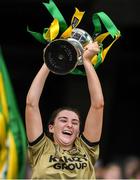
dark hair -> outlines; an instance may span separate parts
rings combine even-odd
[[[79,111],[75,108],[69,107],[64,106],[64,107],[59,108],[53,111],[53,112],[49,120],[48,125],[49,127],[49,125],[53,125],[56,117],[59,113],[60,112],[64,110],[72,111],[76,113],[78,116],[80,121],[80,115]],[[50,139],[54,140],[53,139],[53,137],[52,133],[49,132],[49,128],[47,131],[47,136],[51,138]],[[81,123],[80,124],[81,126]]]
[[[72,111],[76,113],[80,120],[80,114],[78,110],[74,108],[68,107],[62,107],[60,108],[59,108],[55,110],[54,110],[48,123],[49,126],[49,124],[53,125],[54,123],[54,121],[56,117],[59,113],[60,112],[64,110]]]

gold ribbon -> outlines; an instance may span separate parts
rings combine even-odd
[[[44,40],[45,39],[51,41],[55,39],[57,36],[59,32],[59,23],[57,19],[54,19],[49,28],[47,32],[43,33]]]
[[[103,62],[108,52],[111,47],[120,36],[121,35],[116,35],[115,39],[113,40],[111,44],[104,49],[101,53],[102,61]],[[101,34],[95,38],[95,42],[96,40],[100,45],[100,43],[104,43],[102,42],[111,34],[108,32]],[[97,56],[97,55],[93,57],[91,61],[93,65],[96,65],[98,57]]]
[[[9,117],[8,112],[8,107],[5,93],[4,84],[1,72],[0,74],[0,101],[2,109],[2,114],[3,112],[4,118],[7,122],[8,120],[8,115]]]
[[[65,39],[69,37],[70,37],[72,30],[73,29],[76,27],[77,27],[81,20],[85,12],[80,11],[76,8],[75,7],[75,12],[71,20],[71,24],[64,32],[61,36],[61,38],[65,38]]]

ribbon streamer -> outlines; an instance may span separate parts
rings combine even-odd
[[[117,28],[113,22],[107,14],[103,12],[100,12],[93,14],[92,18],[92,22],[93,22],[95,28],[94,30],[94,34],[99,33],[101,33],[102,29],[101,22],[103,23],[105,27],[112,37],[113,38],[117,35],[121,34],[120,33],[120,32]]]
[[[45,38],[47,41],[51,41],[55,39],[57,36],[59,32],[59,23],[57,19],[53,19],[55,20],[52,22],[50,27],[49,28],[46,33],[43,33],[44,40]]]
[[[67,29],[67,24],[64,18],[59,10],[55,4],[52,0],[50,0],[49,3],[43,3],[46,8],[47,8],[49,12],[55,20],[56,18],[60,24],[60,31],[63,31],[61,32],[65,31],[66,27]]]
[[[80,12],[76,7],[76,9],[71,21],[71,24],[61,36],[61,38],[65,38],[66,40],[66,38],[70,37],[71,33],[72,33],[72,29],[76,28],[80,22],[84,14],[84,12]]]
[[[27,32],[29,32],[35,39],[44,44],[46,44],[47,41],[45,40],[42,34],[34,31],[31,31],[27,25]],[[47,29],[48,29],[48,28],[47,27]],[[45,28],[45,30],[46,30],[46,29]]]
[[[100,51],[98,55],[93,57],[92,59],[92,63],[96,69],[102,62],[103,62],[109,50],[116,40],[121,36],[120,32],[117,28],[113,22],[107,14],[103,12],[101,12],[93,14],[92,18],[92,22],[93,22],[95,28],[94,30],[94,34],[100,34],[101,35],[97,36],[95,39],[98,43],[103,45],[103,42],[110,34],[111,36],[114,40],[109,44],[111,45],[108,45],[108,47],[100,49]],[[106,33],[101,34],[99,33],[101,33],[102,30],[101,21],[105,27],[107,31]]]

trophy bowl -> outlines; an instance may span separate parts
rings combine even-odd
[[[92,39],[90,35],[85,31],[81,29],[77,28],[76,28],[72,30],[71,37],[70,37],[67,39],[58,39],[54,40],[47,45],[44,50],[43,55],[44,62],[45,62],[50,71],[54,73],[54,74],[63,75],[67,74],[73,71],[77,65],[82,65],[83,63],[83,59],[82,54],[83,56],[84,46],[86,45],[90,42],[92,42]]]

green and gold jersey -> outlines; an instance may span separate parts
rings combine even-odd
[[[95,179],[94,165],[99,155],[99,147],[98,143],[89,143],[85,138],[83,135],[76,139],[75,142],[75,147],[71,150],[68,151],[61,149],[59,145],[55,145],[52,140],[50,140],[47,136],[43,135],[40,141],[35,144],[31,146],[30,144],[29,149],[29,159],[31,164],[32,170],[32,178],[41,179]]]

